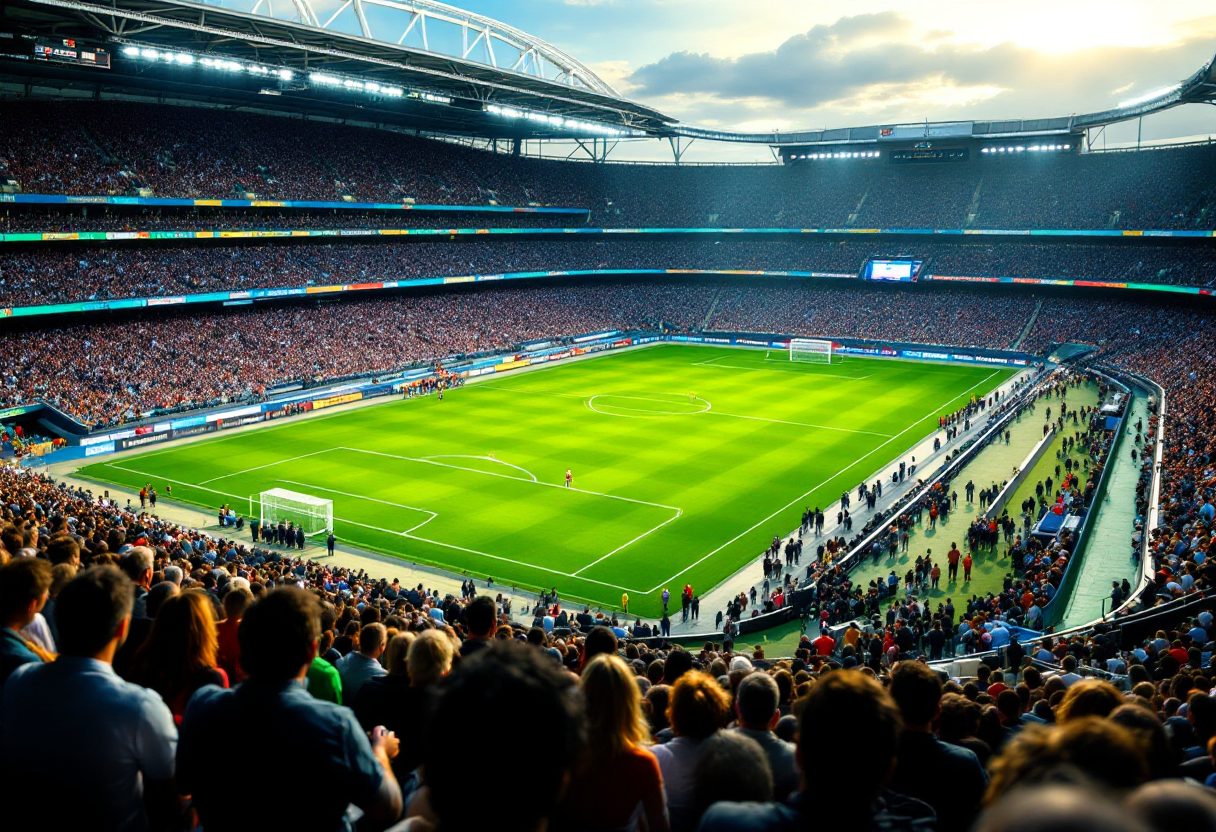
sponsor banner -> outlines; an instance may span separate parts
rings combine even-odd
[[[171,422],[161,422],[163,423],[158,423],[153,426],[153,432],[166,432],[171,430]]]
[[[83,446],[89,446],[95,444],[125,439],[134,436],[134,431],[129,429],[112,433],[95,436],[83,437],[80,443]]]
[[[204,423],[178,429],[176,428],[172,430],[172,438],[177,439],[211,432],[216,429],[215,423]]]
[[[134,437],[127,439],[120,440],[116,443],[118,450],[123,450],[145,446],[158,443],[166,440],[170,437],[171,433],[152,433],[141,436]]]
[[[135,436],[141,436],[149,434],[153,432],[153,426],[142,426],[134,429]]]
[[[629,338],[617,340],[611,343],[612,348],[618,348],[630,346],[633,344],[633,340]]]
[[[493,370],[496,372],[502,372],[521,367],[528,366],[531,362],[530,358],[521,360],[517,359],[515,360],[505,361],[494,365]]]
[[[362,392],[355,392],[342,394],[320,399],[313,400],[312,405],[312,409],[320,409],[360,400],[363,396]]]
[[[612,337],[620,334],[618,330],[610,330],[578,336],[572,339],[574,343],[582,343],[599,339]]]
[[[85,456],[90,457],[102,454],[111,453],[116,450],[115,442],[110,441],[92,445],[85,448]]]
[[[183,304],[187,302],[185,297],[180,296],[176,297],[167,297],[151,298],[147,299],[146,303],[148,307],[175,305]]]
[[[761,347],[770,347],[771,343],[767,341],[761,341],[746,339],[735,339],[735,343],[739,345],[743,345]]]
[[[233,419],[251,415],[259,414],[263,411],[260,405],[252,405],[218,413],[210,414],[205,417],[206,421],[210,422]]]
[[[170,421],[170,426],[173,431],[177,431],[206,424],[206,415],[199,415]]]
[[[217,421],[215,425],[217,429],[229,429],[249,424],[261,422],[266,418],[264,414],[246,416],[238,418],[227,418]]]

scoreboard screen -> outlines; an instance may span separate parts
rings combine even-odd
[[[871,259],[866,263],[861,278],[868,280],[892,282],[915,282],[919,275],[923,261],[919,260],[891,259]]]
[[[108,52],[80,42],[74,39],[53,39],[40,37],[35,39],[33,46],[33,59],[49,62],[88,66],[105,69],[110,69],[110,56]]]

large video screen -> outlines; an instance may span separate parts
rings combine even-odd
[[[105,69],[110,69],[110,57],[107,51],[84,44],[73,39],[51,39],[38,37],[33,46],[33,59],[51,62],[88,66]]]
[[[906,259],[871,259],[866,263],[861,278],[868,280],[902,282],[915,282],[919,275],[923,261]]]

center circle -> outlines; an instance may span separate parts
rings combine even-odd
[[[642,394],[598,394],[590,397],[586,402],[588,408],[600,414],[630,418],[651,418],[695,415],[709,411],[712,407],[711,402],[691,394],[648,393]]]

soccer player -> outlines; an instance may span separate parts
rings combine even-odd
[[[572,487],[572,472],[569,468],[565,473],[565,485],[567,488]]]

